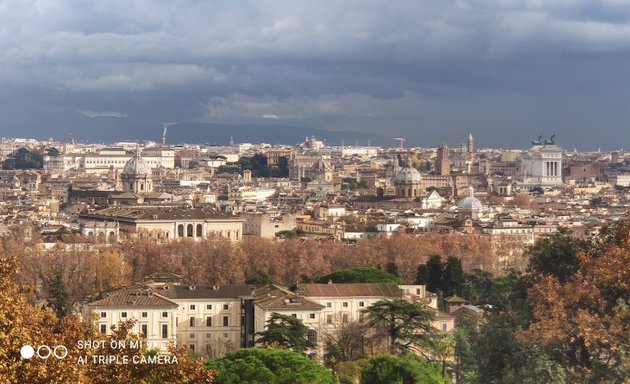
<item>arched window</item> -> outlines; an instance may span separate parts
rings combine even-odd
[[[178,237],[183,237],[184,235],[184,226],[183,224],[179,224],[178,227],[178,233],[177,231]]]
[[[192,224],[188,224],[187,227],[187,237],[193,237],[193,226]]]
[[[231,230],[228,230],[227,233],[227,237],[228,239],[231,238]]]
[[[196,229],[196,236],[199,237],[203,237],[203,228],[202,224],[197,224]]]

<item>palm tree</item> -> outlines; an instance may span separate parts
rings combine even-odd
[[[433,338],[429,344],[432,352],[436,357],[440,359],[442,366],[442,377],[444,378],[446,374],[446,359],[451,356],[455,353],[455,339],[452,334],[444,332]]]

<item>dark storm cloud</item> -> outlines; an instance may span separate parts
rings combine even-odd
[[[3,135],[29,134],[40,137],[69,131],[89,133],[98,124],[127,124],[132,127],[160,126],[159,121],[288,122],[332,129],[351,129],[407,136],[410,143],[434,145],[441,141],[462,141],[471,130],[482,145],[523,146],[540,132],[555,132],[566,147],[596,148],[617,146],[630,138],[625,126],[630,117],[627,67],[630,45],[630,11],[625,1],[443,1],[240,1],[236,2],[80,1],[12,1],[0,2],[0,127]]]

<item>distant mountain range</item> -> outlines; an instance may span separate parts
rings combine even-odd
[[[345,145],[367,145],[369,140],[371,145],[392,146],[397,144],[391,138],[376,134],[346,130],[331,130],[308,127],[296,124],[267,124],[245,123],[240,124],[218,123],[200,123],[187,122],[170,125],[167,132],[167,144],[189,144],[227,145],[232,137],[235,143],[261,143],[293,145],[304,141],[307,136],[313,136],[329,145],[341,145],[342,139]],[[103,118],[78,121],[69,121],[65,124],[47,127],[47,134],[42,139],[52,137],[57,140],[66,141],[74,137],[78,142],[102,143],[111,143],[121,141],[136,141],[149,140],[161,143],[163,126],[158,122],[154,122],[138,119],[107,119]],[[64,127],[82,125],[81,129],[72,130]]]
[[[358,140],[358,145],[367,145],[368,141],[373,145],[391,145],[392,141],[379,135],[348,131],[334,131],[296,126],[280,125],[236,125],[201,123],[181,123],[168,127],[167,140],[168,144],[193,143],[199,143],[223,145],[229,143],[231,137],[237,143],[249,142],[258,143],[281,144],[293,145],[303,142],[307,136],[313,136],[319,140],[323,140],[329,145],[341,145],[343,139],[345,145],[355,145]]]

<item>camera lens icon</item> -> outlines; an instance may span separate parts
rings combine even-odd
[[[46,360],[52,357],[51,356],[59,360],[65,359],[68,354],[68,349],[63,345],[58,345],[53,348],[47,345],[42,345],[38,346],[36,350],[31,346],[29,345],[24,345],[20,350],[21,357],[25,359],[30,359],[36,354],[39,359]]]

